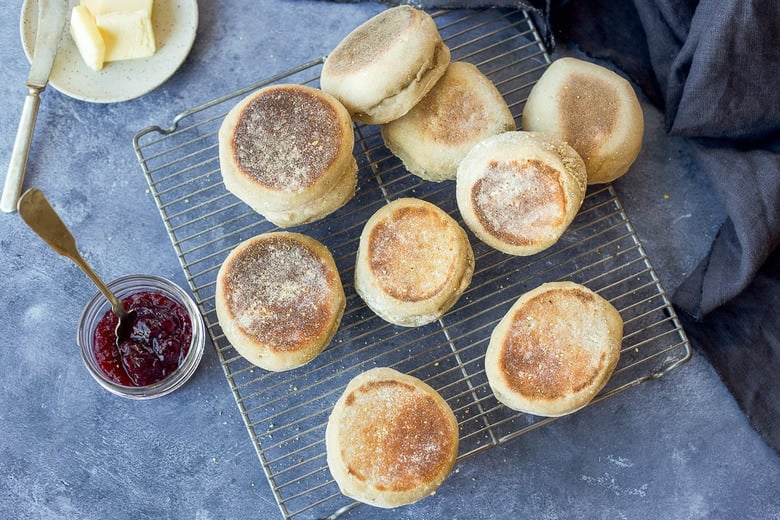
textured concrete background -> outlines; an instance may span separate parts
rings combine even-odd
[[[0,227],[0,518],[82,519],[167,518],[278,518],[280,514],[210,343],[194,379],[172,395],[146,403],[116,398],[98,387],[84,368],[75,343],[75,328],[83,306],[96,290],[78,268],[52,252],[13,214],[1,214]],[[661,380],[639,386],[459,464],[437,494],[414,505],[389,512],[360,507],[347,518],[641,518],[780,518],[780,459],[756,436],[709,364],[697,354],[690,362]],[[380,4],[334,4],[316,1],[227,0],[201,3],[198,36],[190,56],[177,74],[160,88],[136,100],[112,105],[90,104],[70,99],[50,88],[44,93],[25,186],[42,187],[76,236],[85,257],[106,280],[138,270],[170,278],[185,287],[186,283],[131,146],[134,133],[151,124],[163,124],[185,109],[327,53],[356,25],[385,8]],[[690,173],[685,142],[664,135],[660,115],[646,105],[646,137],[643,151],[630,173],[615,185],[667,292],[672,293],[684,275],[697,263],[723,216],[704,178]],[[0,90],[0,164],[7,165],[23,99],[28,66],[19,41],[19,1],[0,12],[0,59],[4,70]]]

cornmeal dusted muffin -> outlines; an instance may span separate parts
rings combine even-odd
[[[299,367],[312,360],[328,345],[337,331],[345,306],[345,296],[337,268],[331,254],[323,244],[302,234],[286,232],[275,232],[260,235],[242,242],[227,256],[218,273],[215,298],[218,320],[224,334],[238,352],[251,363],[271,371],[282,371]]]
[[[458,453],[459,435],[457,420],[448,404],[433,388],[416,378],[389,368],[373,368],[352,379],[332,410],[326,429],[326,446],[328,467],[343,493],[354,499],[377,507],[390,508],[415,502],[436,491],[452,470]]]

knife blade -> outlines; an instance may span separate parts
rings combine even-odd
[[[68,0],[38,0],[38,20],[32,59],[27,81],[27,91],[11,156],[0,203],[0,210],[7,212],[15,211],[20,194],[40,102],[40,93],[46,88],[66,22]]]

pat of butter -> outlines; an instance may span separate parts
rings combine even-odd
[[[73,8],[71,15],[70,31],[74,41],[85,63],[91,68],[97,71],[102,70],[105,59],[105,44],[102,36],[96,24],[96,19],[86,6],[80,5]]]
[[[95,20],[105,43],[105,61],[114,61],[150,57],[156,52],[156,44],[151,19],[150,10],[142,9],[133,11],[115,11],[96,15]]]
[[[94,15],[109,13],[107,12],[125,11],[148,10],[150,14],[152,12],[153,0],[81,0],[81,5],[87,6]]]

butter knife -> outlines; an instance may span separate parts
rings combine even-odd
[[[38,12],[37,29],[30,69],[27,81],[28,92],[25,99],[0,202],[0,210],[7,212],[15,212],[21,190],[40,101],[40,93],[46,88],[67,18],[68,0],[38,0]]]

